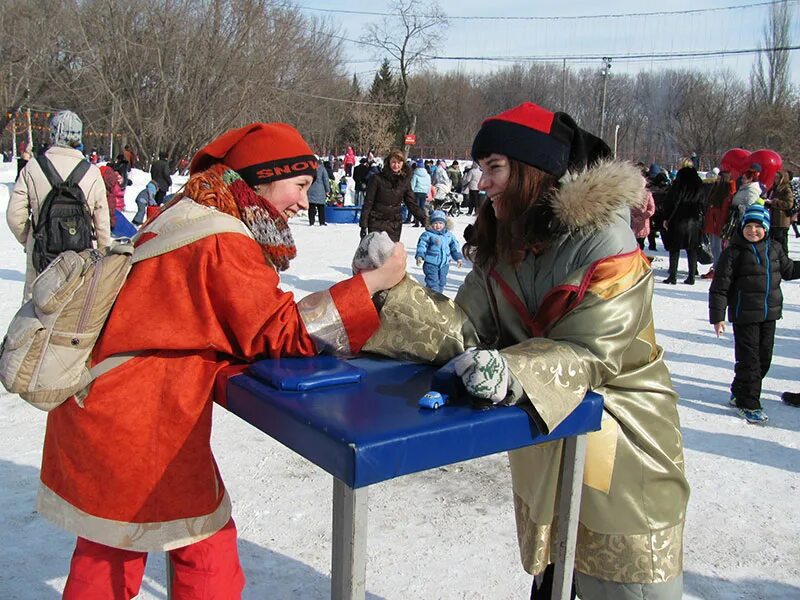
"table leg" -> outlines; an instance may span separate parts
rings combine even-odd
[[[166,570],[166,580],[167,596],[167,600],[172,600],[172,587],[174,576],[174,569],[168,552],[165,552]]]
[[[331,600],[365,600],[366,565],[366,548],[368,492],[368,487],[353,489],[334,476],[333,483],[332,571],[331,592]]]
[[[579,519],[586,450],[586,434],[564,439],[564,453],[560,477],[560,497],[558,509],[559,522],[556,543],[555,570],[552,598],[562,600],[569,600],[571,590],[576,549],[576,541]]]

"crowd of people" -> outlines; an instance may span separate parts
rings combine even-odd
[[[63,597],[132,597],[139,593],[147,552],[168,551],[174,568],[173,597],[239,598],[244,585],[230,501],[210,447],[211,413],[217,377],[259,358],[335,354],[349,357],[363,350],[391,357],[438,364],[451,361],[469,394],[495,405],[520,405],[543,434],[556,428],[590,389],[604,396],[602,431],[591,438],[581,508],[573,592],[585,600],[681,598],[683,532],[688,496],[676,395],[652,322],[654,274],[647,251],[655,250],[658,235],[669,254],[667,285],[675,285],[681,249],[689,258],[685,284],[696,284],[698,254],[710,247],[710,323],[720,336],[727,311],[734,330],[736,361],[730,401],[748,422],[766,422],[759,398],[781,309],[780,280],[800,277],[800,263],[789,260],[786,236],[798,203],[790,172],[780,172],[768,188],[760,186],[762,166],[754,164],[737,178],[722,171],[702,179],[693,156],[674,173],[614,159],[608,146],[565,114],[526,103],[484,120],[472,143],[472,164],[462,171],[458,162],[411,160],[400,150],[388,151],[381,164],[372,154],[359,160],[350,146],[342,159],[320,160],[295,128],[285,123],[255,123],[227,131],[201,148],[189,163],[189,181],[165,204],[173,172],[166,154],[152,163],[150,182],[137,194],[134,225],[141,227],[140,241],[165,236],[188,226],[187,215],[206,210],[226,215],[238,228],[201,231],[186,244],[133,266],[92,354],[93,365],[120,354],[133,354],[128,364],[99,375],[81,403],[67,401],[49,413],[38,504],[39,514],[78,536]],[[307,210],[309,225],[326,225],[324,204],[353,181],[361,234],[353,276],[298,301],[280,289],[279,275],[297,254],[289,223],[298,212]],[[553,575],[550,552],[557,511],[562,441],[513,451],[509,453],[520,554],[524,568],[533,576],[531,599],[550,599]],[[107,247],[124,205],[124,191],[135,156],[123,156],[100,169],[91,164],[77,181],[90,215],[94,247]],[[22,166],[7,214],[8,224],[29,255],[24,297],[43,265],[33,262],[35,227],[54,184],[38,158]],[[81,149],[82,123],[76,114],[61,110],[51,121],[51,146],[43,155],[64,180],[87,160]],[[439,207],[450,194],[457,194],[474,219],[458,241]],[[424,274],[425,286],[406,276],[406,253],[400,239],[403,224],[423,228],[414,255]],[[467,259],[471,269],[452,300],[443,295],[451,262],[461,267]],[[169,297],[171,310],[152,313],[145,328],[130,316]],[[135,380],[124,370],[146,365]]]

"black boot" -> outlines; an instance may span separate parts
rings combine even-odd
[[[531,591],[531,600],[551,600],[553,592],[552,588],[554,581],[554,564],[550,563],[546,568],[541,577],[541,583],[537,585],[536,577],[534,579]],[[570,600],[575,600],[576,596],[576,590],[573,575],[573,581],[570,596]]]
[[[678,251],[671,250],[669,256],[668,277],[662,283],[675,285],[677,282],[677,275],[679,255]]]
[[[695,280],[694,276],[691,275],[685,279],[683,283],[686,284],[690,285],[694,285],[695,284]],[[674,282],[675,281],[671,282],[674,283]]]
[[[800,392],[784,392],[782,395],[783,402],[791,406],[800,407]]]

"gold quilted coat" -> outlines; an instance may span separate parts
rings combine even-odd
[[[510,398],[527,409],[542,430],[549,431],[558,425],[581,400],[587,390],[594,390],[604,397],[602,430],[589,435],[575,569],[591,576],[624,583],[655,583],[667,581],[682,573],[682,537],[689,490],[683,469],[683,453],[676,398],[661,349],[656,343],[652,309],[653,275],[649,264],[639,250],[629,226],[629,207],[641,203],[643,188],[638,170],[626,163],[608,161],[566,180],[553,201],[554,214],[567,227],[541,256],[530,256],[518,266],[500,264],[486,272],[474,266],[453,301],[422,287],[408,278],[386,295],[381,310],[381,327],[363,349],[390,356],[442,364],[472,345],[500,349],[513,375]],[[519,544],[524,569],[535,575],[549,564],[563,442],[554,442],[509,452]]]

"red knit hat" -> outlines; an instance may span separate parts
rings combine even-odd
[[[247,184],[251,186],[303,175],[316,176],[318,161],[308,145],[297,130],[290,125],[283,123],[254,123],[241,128],[228,130],[196,153],[190,165],[190,174],[194,174],[205,170],[216,163],[221,162],[238,173]]]
[[[497,152],[559,177],[569,170],[582,169],[600,159],[611,155],[610,149],[602,140],[580,128],[570,116],[561,112],[554,113],[533,103],[527,102],[485,120],[475,138],[472,148],[472,156],[476,160]]]

